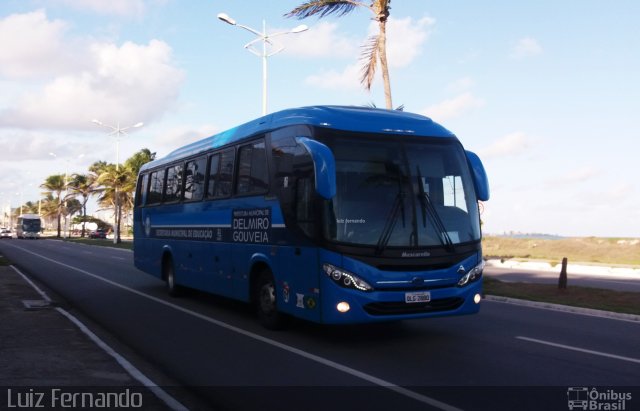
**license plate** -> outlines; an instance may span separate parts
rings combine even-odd
[[[405,293],[405,302],[408,303],[420,303],[429,302],[430,300],[430,292],[426,291],[424,292],[411,292]]]

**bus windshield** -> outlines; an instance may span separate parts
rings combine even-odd
[[[456,140],[423,138],[401,139],[390,137],[333,134],[322,139],[335,154],[337,195],[325,203],[323,232],[325,239],[333,242],[375,247],[377,254],[381,254],[388,247],[417,248],[440,247],[454,252],[455,245],[479,240],[481,236],[476,198],[464,151]]]
[[[25,232],[39,232],[41,228],[41,223],[40,219],[23,219],[22,222],[22,230]]]

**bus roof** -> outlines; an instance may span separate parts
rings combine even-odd
[[[18,218],[27,219],[40,219],[40,216],[37,214],[30,214],[26,213],[18,216]]]
[[[257,134],[267,132],[287,126],[298,125],[305,125],[329,128],[339,130],[399,135],[455,138],[454,134],[429,118],[421,115],[395,110],[390,110],[366,107],[348,106],[311,106],[288,109],[266,115],[215,135],[200,140],[177,149],[163,158],[144,165],[141,171],[178,159],[216,148],[248,138]]]

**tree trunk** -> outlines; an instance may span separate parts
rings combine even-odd
[[[81,237],[83,238],[85,237],[85,233],[86,215],[86,197],[83,206],[83,220],[82,224]]]
[[[392,110],[393,108],[391,92],[389,71],[386,50],[386,21],[379,21],[379,40],[378,42],[380,62],[384,87],[385,98],[386,108]]]
[[[122,203],[120,196],[120,193],[117,193],[116,210],[115,218],[116,226],[117,228],[115,233],[116,237],[113,241],[118,244],[121,243],[121,221],[122,207],[121,203]]]
[[[57,238],[60,238],[61,236],[61,213],[60,209],[58,209],[57,216]]]

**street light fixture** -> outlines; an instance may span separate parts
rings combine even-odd
[[[99,126],[107,128],[113,131],[107,135],[111,136],[116,135],[116,171],[119,171],[119,143],[121,135],[128,135],[127,130],[143,127],[144,123],[140,122],[134,125],[125,127],[120,127],[119,121],[116,126],[108,125],[96,119],[91,120],[91,122]],[[114,229],[114,244],[118,244],[120,241],[120,236],[118,220],[118,215],[120,211],[118,188],[117,183],[115,186],[115,211],[114,222],[115,220]]]
[[[238,23],[232,18],[225,13],[219,13],[217,16],[218,19],[228,24],[242,28],[257,36],[257,38],[246,44],[244,48],[257,56],[262,58],[262,89],[262,114],[266,116],[267,110],[267,58],[272,56],[284,50],[284,46],[279,45],[275,50],[269,53],[267,51],[267,43],[272,47],[277,47],[271,40],[274,37],[287,34],[294,34],[303,32],[308,30],[307,25],[299,25],[290,30],[268,34],[266,31],[266,23],[263,19],[263,31],[260,32],[252,28]],[[262,42],[262,49],[258,50],[255,46],[256,42]]]
[[[127,135],[127,130],[134,128],[138,128],[142,127],[145,123],[140,122],[132,126],[120,127],[119,121],[116,126],[108,125],[103,123],[96,119],[91,120],[91,122],[99,126],[107,128],[112,130],[112,132],[108,134],[109,136],[116,135],[116,169],[119,170],[119,147],[120,135]]]

